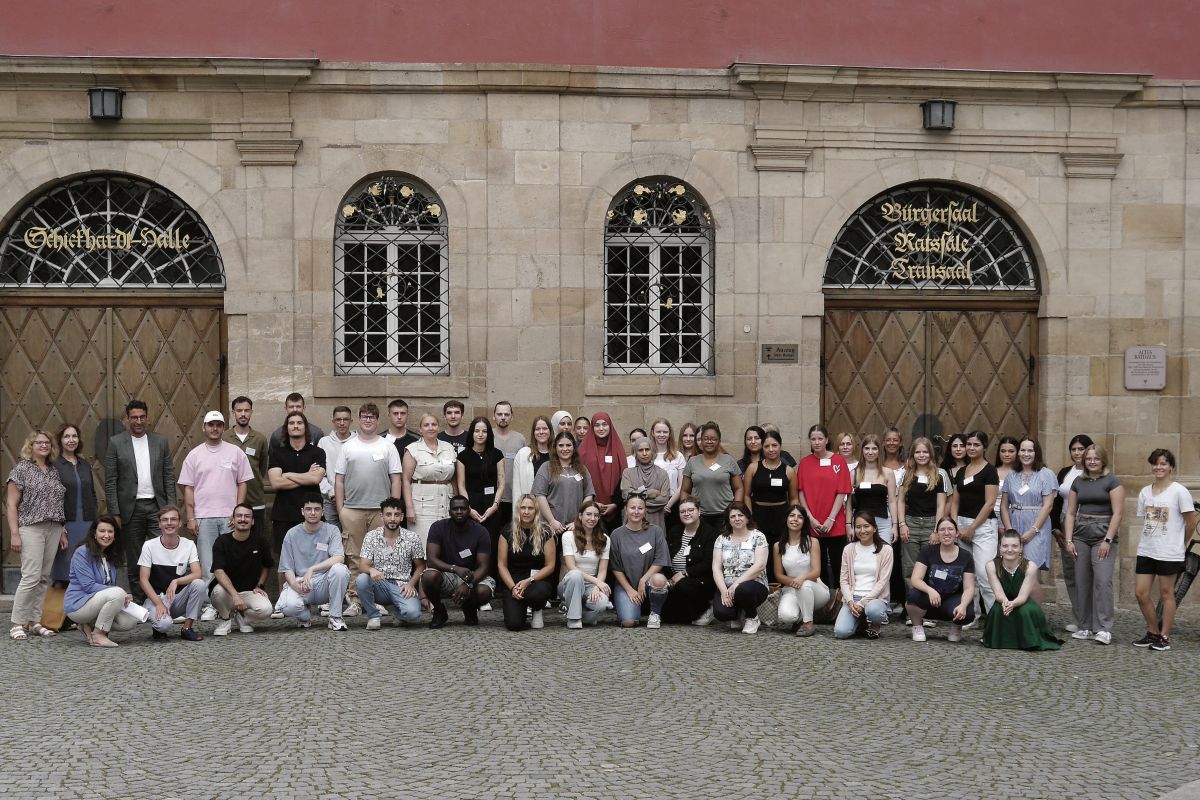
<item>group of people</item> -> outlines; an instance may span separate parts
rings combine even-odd
[[[926,437],[905,444],[896,428],[862,437],[811,427],[808,454],[798,460],[783,449],[780,431],[768,425],[747,428],[740,459],[725,451],[717,422],[675,427],[663,417],[621,439],[608,414],[537,416],[527,437],[512,429],[513,409],[506,401],[464,424],[464,404],[452,400],[409,430],[408,403],[393,399],[385,417],[373,402],[358,407],[337,406],[328,435],[307,419],[302,395],[288,395],[284,424],[268,437],[252,428],[253,401],[235,398],[230,428],[219,410],[204,416],[204,442],[188,453],[176,480],[167,441],[148,429],[147,404],[134,399],[125,407],[127,430],[111,438],[103,459],[103,492],[96,491],[77,425],[30,433],[8,480],[8,520],[22,575],[13,606],[11,639],[56,635],[40,618],[49,582],[65,587],[63,610],[93,646],[116,647],[110,635],[147,620],[161,639],[180,621],[183,640],[202,640],[197,621],[214,621],[218,637],[272,616],[290,617],[305,628],[322,612],[333,630],[346,630],[346,618],[365,614],[367,629],[377,631],[386,612],[396,624],[413,624],[427,611],[432,629],[448,624],[450,600],[470,626],[496,600],[509,630],[543,627],[546,606],[561,603],[569,629],[594,624],[611,608],[622,627],[724,621],[748,634],[758,631],[764,609],[799,637],[813,636],[818,615],[833,619],[833,636],[878,638],[891,617],[903,615],[919,643],[935,618],[949,623],[949,641],[981,622],[985,646],[1056,650],[1061,645],[1038,605],[1038,572],[1048,569],[1056,540],[1075,616],[1071,636],[1110,645],[1114,615],[1112,582],[1125,493],[1103,447],[1082,435],[1070,440],[1071,463],[1055,476],[1033,437],[1002,437],[989,461],[987,433],[953,434],[940,453]],[[1174,614],[1173,580],[1197,521],[1190,496],[1173,478],[1174,454],[1156,449],[1149,458],[1155,482],[1139,495],[1138,514],[1144,521],[1136,566],[1136,593],[1148,626],[1139,646],[1168,650]],[[266,527],[266,485],[275,493]],[[1161,622],[1154,607],[1155,593],[1164,601]]]

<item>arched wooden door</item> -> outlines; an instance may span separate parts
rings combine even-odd
[[[1038,274],[1027,241],[1003,211],[972,192],[946,184],[914,184],[887,191],[858,209],[843,227],[831,251],[825,277],[826,305],[821,364],[823,421],[832,432],[877,433],[894,424],[906,437],[929,436],[936,442],[954,432],[980,429],[991,435],[1037,432],[1037,334]]]

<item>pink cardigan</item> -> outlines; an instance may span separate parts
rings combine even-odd
[[[890,598],[890,580],[893,564],[892,548],[885,544],[876,555],[877,559],[877,565],[874,584],[870,592],[862,598],[862,602],[878,598],[886,600]],[[861,545],[856,541],[846,545],[842,552],[842,561],[840,575],[840,586],[843,602],[850,602],[853,596],[853,565],[855,549]]]

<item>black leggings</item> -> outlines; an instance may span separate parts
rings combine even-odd
[[[753,618],[757,616],[757,609],[766,599],[768,595],[768,587],[757,581],[747,581],[738,585],[734,591],[733,606],[726,606],[722,603],[720,590],[714,592],[712,603],[713,614],[716,619],[724,621],[730,621],[736,619],[740,613],[744,613],[747,618]]]
[[[713,582],[689,575],[683,578],[672,587],[662,610],[662,621],[668,624],[688,624],[697,619],[710,606]]]
[[[526,607],[536,611],[542,610],[552,593],[552,587],[547,581],[537,580],[530,583],[526,589],[522,598],[518,599],[513,597],[510,591],[504,594],[502,599],[504,623],[506,628],[511,631],[523,630],[526,626]]]
[[[832,593],[840,587],[842,552],[848,542],[844,535],[837,536],[823,537],[819,538],[821,553],[821,579]]]

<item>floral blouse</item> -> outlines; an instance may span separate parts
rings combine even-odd
[[[768,548],[768,542],[764,534],[760,531],[754,530],[747,539],[739,544],[735,544],[730,536],[724,535],[718,539],[717,545],[720,549],[723,573],[727,586],[753,566],[758,548]],[[768,585],[765,570],[754,579],[764,585]]]
[[[56,470],[52,465],[45,472],[30,460],[20,459],[14,465],[7,480],[20,489],[20,500],[18,506],[18,526],[27,526],[47,522],[65,522],[64,498],[67,491]]]

